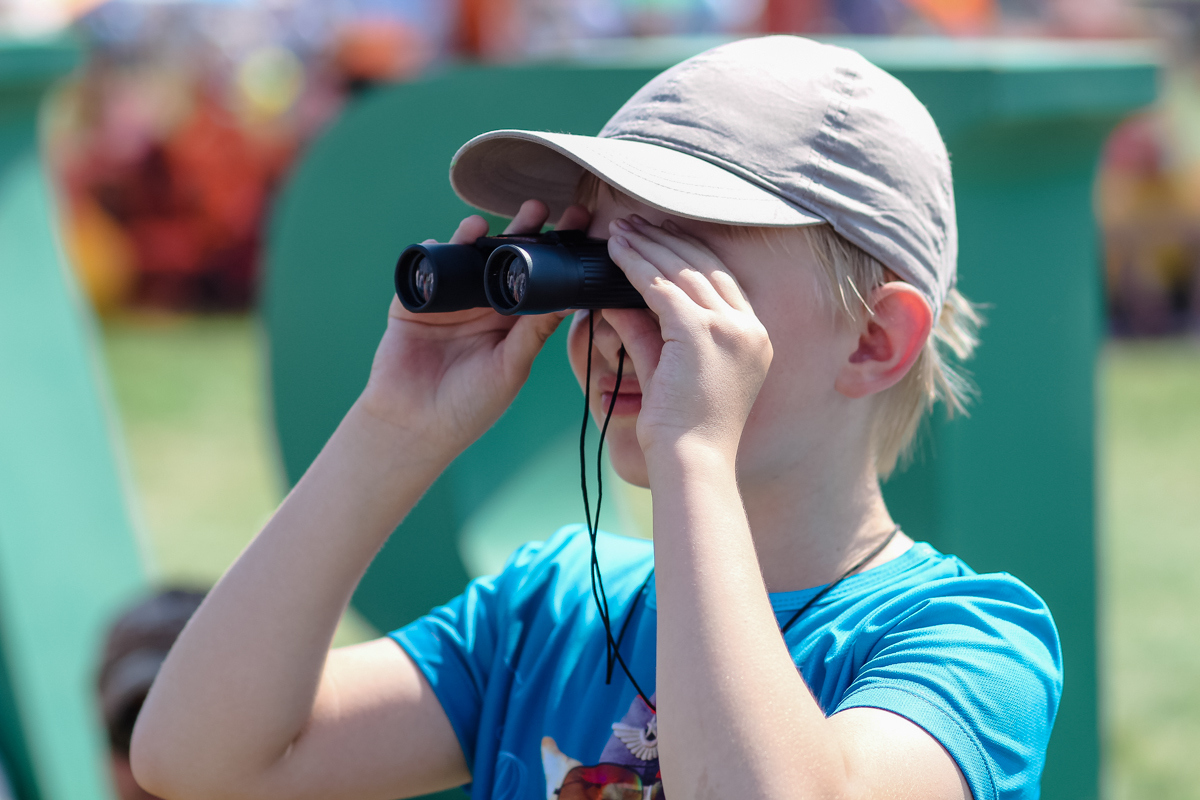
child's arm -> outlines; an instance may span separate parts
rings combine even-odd
[[[635,220],[633,226],[614,221],[609,250],[659,319],[635,311],[603,312],[629,350],[644,394],[637,427],[653,492],[658,633],[657,699],[660,760],[665,790],[671,797],[806,798],[905,797],[970,800],[971,794],[955,763],[934,738],[908,720],[878,709],[853,709],[827,719],[801,678],[785,646],[765,589],[737,483],[735,462],[742,430],[772,359],[771,342],[733,277],[707,247],[669,223],[660,228]]]
[[[196,798],[395,798],[469,782],[470,772],[444,711],[412,661],[389,639],[329,653],[335,627],[365,569],[386,538],[450,461],[498,418],[527,378],[533,359],[563,316],[503,317],[487,308],[437,315],[408,315],[394,299],[387,330],[378,349],[368,386],[316,460],[267,525],[213,589],[170,653],[139,717],[131,750],[135,775],[147,789],[172,800]],[[539,231],[547,215],[542,203],[528,202],[508,230],[515,232]],[[469,243],[486,231],[484,220],[473,216],[462,223],[451,242]],[[560,224],[579,227],[578,210],[569,211]]]

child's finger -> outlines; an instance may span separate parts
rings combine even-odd
[[[478,215],[472,215],[463,219],[449,240],[449,244],[472,244],[478,238],[487,234],[488,230],[488,223],[484,218]]]
[[[645,233],[624,220],[618,220],[613,223],[613,231],[629,242],[630,247],[642,258],[654,265],[665,278],[679,287],[698,305],[711,309],[726,305],[723,299],[702,272],[681,258],[667,246],[647,237]]]
[[[705,271],[723,266],[721,259],[700,239],[687,233],[672,220],[666,218],[660,226],[654,225],[635,213],[630,219],[640,232],[660,243],[668,246],[687,262]]]
[[[555,226],[555,230],[579,230],[586,231],[591,221],[591,213],[586,207],[577,204],[571,206],[566,209]]]
[[[609,239],[609,252],[614,261],[622,270],[631,284],[640,294],[649,308],[661,317],[677,315],[681,303],[687,303],[695,308],[696,302],[683,289],[664,275],[657,266],[641,255],[632,245],[623,231]]]
[[[520,316],[506,335],[503,346],[503,356],[506,371],[512,379],[524,380],[529,374],[533,361],[547,340],[554,332],[565,317],[572,312],[566,311],[548,314]]]
[[[543,202],[535,199],[529,199],[524,202],[516,215],[504,230],[504,234],[523,234],[538,233],[549,217],[549,210]]]
[[[664,220],[662,228],[667,234],[674,237],[679,247],[683,250],[682,255],[687,259],[689,251],[697,253],[698,265],[730,305],[741,310],[752,310],[748,298],[736,278],[722,260],[700,239],[686,232],[673,220]]]
[[[687,233],[673,221],[668,219],[660,226],[653,226],[643,220],[637,226],[640,233],[675,252],[677,256],[703,274],[726,303],[739,310],[751,310],[749,302],[736,279],[718,256],[700,239]],[[635,222],[641,218],[635,217]]]
[[[660,327],[648,311],[640,309],[605,309],[603,313],[605,321],[609,323],[620,339],[634,367],[634,371],[643,387],[649,383],[657,367],[664,342]]]

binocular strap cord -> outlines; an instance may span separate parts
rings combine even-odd
[[[620,387],[626,353],[623,347],[619,351],[615,383],[601,430],[596,454],[597,488],[596,508],[594,518],[590,507],[587,480],[586,438],[590,416],[590,394],[593,344],[594,340],[594,312],[588,311],[589,334],[584,391],[584,410],[580,438],[580,457],[581,487],[591,549],[590,574],[593,595],[606,636],[606,685],[610,684],[615,664],[619,665],[644,703],[654,712],[655,707],[631,673],[620,652],[620,644],[638,601],[649,581],[649,577],[635,596],[617,640],[613,638],[610,612],[597,556],[597,538],[603,493],[603,464],[602,457],[606,435]]]
[[[827,585],[812,597],[781,626],[781,634],[786,634],[789,629],[813,606],[847,578],[856,573],[881,553],[901,531],[901,527],[898,523],[880,543],[833,582]]]

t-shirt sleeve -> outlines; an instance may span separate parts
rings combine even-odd
[[[938,596],[944,582],[937,580],[899,598],[874,615],[882,635],[863,638],[871,643],[861,667],[834,712],[857,707],[881,708],[909,719],[935,737],[957,762],[977,800],[1034,800],[1039,796],[1041,768],[1062,689],[1062,665],[1058,637],[1049,611],[1037,594],[1009,575],[990,575],[955,579],[953,592]]]
[[[483,701],[499,644],[498,639],[507,610],[506,606],[514,585],[523,582],[545,544],[533,541],[515,551],[500,574],[472,580],[462,594],[410,624],[389,634],[412,658],[432,687],[455,732],[468,764],[473,763]]]

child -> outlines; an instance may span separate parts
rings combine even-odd
[[[957,407],[963,386],[939,354],[947,346],[965,356],[973,345],[971,308],[955,291],[956,235],[949,163],[940,136],[924,108],[900,83],[848,50],[783,35],[726,44],[668,70],[637,93],[596,137],[514,131],[486,133],[461,148],[450,173],[457,192],[477,207],[514,216],[509,232],[537,232],[548,219],[600,238],[649,307],[575,314],[567,353],[596,418],[612,413],[606,441],[617,473],[652,490],[654,544],[599,534],[595,554],[607,592],[608,624],[596,609],[589,533],[579,526],[519,549],[499,576],[473,581],[461,597],[385,639],[328,653],[335,625],[373,554],[444,467],[497,419],[521,387],[535,355],[565,314],[513,318],[478,309],[441,315],[409,315],[395,302],[364,393],[275,516],[208,597],[167,659],[138,722],[133,749],[134,772],[147,788],[167,798],[395,798],[470,783],[475,798],[519,798],[1034,798],[1061,689],[1061,658],[1052,619],[1040,598],[1010,575],[976,575],[958,560],[907,538],[889,516],[879,488],[935,395]],[[467,244],[487,231],[482,218],[469,217],[450,241]],[[608,625],[616,646],[615,673],[608,658]]]

